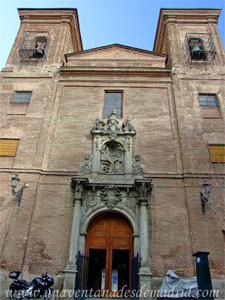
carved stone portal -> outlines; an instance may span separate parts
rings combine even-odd
[[[141,162],[141,157],[138,153],[132,158],[133,137],[136,135],[136,131],[129,117],[120,125],[113,110],[111,115],[106,122],[98,116],[91,130],[91,135],[93,139],[93,144],[92,153],[87,152],[83,161],[80,166],[80,174],[71,179],[71,184],[74,195],[74,210],[71,235],[70,248],[70,259],[67,266],[68,274],[73,270],[73,274],[78,274],[75,258],[78,252],[85,253],[85,234],[90,220],[95,216],[102,213],[111,211],[118,213],[127,217],[135,229],[134,244],[135,252],[139,254],[140,258],[140,286],[145,284],[146,278],[149,280],[151,272],[150,268],[148,232],[148,208],[150,204],[152,185],[150,178],[144,178],[144,166]],[[73,285],[76,279],[73,278]],[[84,229],[80,230],[81,226]]]

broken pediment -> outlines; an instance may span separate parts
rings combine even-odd
[[[156,53],[151,51],[144,50],[117,44],[112,44],[114,45],[105,46],[97,48],[66,54],[66,61],[68,66],[92,66],[125,67],[156,67],[165,68],[165,62],[168,55]]]

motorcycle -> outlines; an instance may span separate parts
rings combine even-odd
[[[27,282],[26,280],[18,279],[20,275],[20,271],[14,271],[9,273],[9,278],[14,279],[13,283],[10,286],[10,299],[13,300],[19,300],[25,298],[27,299],[34,298],[36,299],[44,296],[44,300],[54,300],[56,299],[56,295],[55,290],[51,287],[54,283],[54,278],[49,274],[47,272],[40,277],[36,277],[31,281],[33,282]]]

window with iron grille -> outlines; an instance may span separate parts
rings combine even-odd
[[[32,92],[30,91],[14,91],[11,97],[10,102],[11,103],[29,103],[30,101]]]
[[[14,139],[0,138],[0,156],[8,156],[12,157],[16,156],[17,149],[18,147],[19,139]]]
[[[200,105],[203,106],[215,107],[218,106],[218,102],[216,94],[199,94]]]
[[[105,93],[104,104],[103,117],[105,118],[109,118],[111,114],[113,109],[117,111],[116,112],[117,118],[122,118],[122,92],[120,91],[106,91]]]
[[[225,160],[225,145],[209,145],[209,149],[211,161],[212,162],[216,163],[217,162],[223,162],[224,164]]]

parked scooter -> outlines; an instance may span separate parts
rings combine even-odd
[[[36,277],[31,281],[33,282],[28,282],[24,280],[18,279],[20,275],[20,271],[9,272],[9,278],[11,278],[15,280],[13,282],[10,286],[10,299],[13,300],[19,300],[24,298],[28,299],[33,298],[37,299],[38,298],[44,297],[45,300],[54,300],[56,299],[56,295],[55,290],[51,287],[54,283],[54,278],[49,274],[47,272],[40,277]]]

